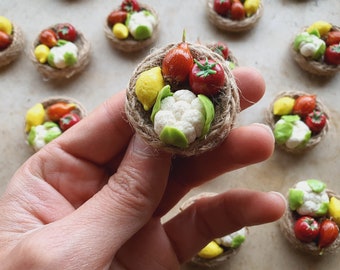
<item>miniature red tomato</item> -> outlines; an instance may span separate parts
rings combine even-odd
[[[119,11],[112,11],[109,15],[107,19],[108,25],[111,27],[117,23],[122,23],[124,24],[127,18],[127,13],[126,11],[122,11],[118,10]]]
[[[328,46],[336,44],[339,44],[340,42],[340,31],[332,31],[328,33],[326,41],[326,45]]]
[[[56,32],[59,39],[67,40],[68,41],[73,42],[76,40],[77,36],[77,32],[74,26],[69,23],[61,23],[63,24],[58,24],[56,28]]]
[[[211,49],[215,52],[220,55],[226,60],[228,59],[229,54],[229,50],[228,46],[224,43],[220,41],[218,42],[217,43],[213,45]]]
[[[60,118],[59,123],[59,125],[62,131],[64,131],[68,129],[80,121],[81,119],[79,115],[75,113],[69,113]]]
[[[303,242],[304,242],[308,243],[313,241],[318,237],[319,233],[319,225],[317,221],[313,218],[308,216],[305,216],[301,217],[295,222],[294,227],[294,232],[297,239]]]
[[[49,119],[49,120],[54,121],[59,121],[60,118],[69,113],[76,108],[76,105],[72,103],[61,102],[57,102],[47,107],[46,112]]]
[[[316,134],[322,131],[323,128],[325,127],[327,119],[326,115],[322,112],[315,110],[306,116],[305,122],[306,124],[312,132],[312,133]]]
[[[231,0],[214,0],[214,4],[213,8],[215,12],[222,16],[227,17],[228,14],[230,10],[231,6]]]
[[[243,20],[245,17],[245,9],[243,5],[240,1],[233,1],[232,6],[231,4],[230,16],[232,20]]]
[[[334,221],[327,219],[326,219],[322,221],[320,225],[320,230],[319,234],[318,245],[320,249],[327,247],[333,243],[336,239],[337,238],[339,233],[339,229],[337,225]]]
[[[340,44],[335,44],[326,48],[326,50],[324,55],[324,59],[325,63],[329,64],[330,65],[340,65]]]
[[[123,0],[122,4],[121,5],[121,10],[124,11],[129,12],[138,11],[140,10],[140,6],[137,0]]]
[[[0,51],[7,49],[11,44],[12,42],[12,37],[6,33],[2,31],[0,31]]]
[[[201,94],[211,96],[219,92],[223,87],[225,83],[225,79],[226,79],[224,71],[221,65],[213,60],[209,60],[207,59],[198,61],[195,59],[195,63],[189,76],[189,82],[192,92],[196,94],[196,95]]]
[[[52,47],[56,46],[58,38],[56,33],[51,29],[44,29],[40,34],[39,39],[40,43],[45,45],[51,48]]]
[[[295,103],[293,109],[293,113],[303,117],[307,116],[309,113],[313,112],[316,106],[316,96],[314,95],[301,95],[303,96],[299,96],[295,101]]]

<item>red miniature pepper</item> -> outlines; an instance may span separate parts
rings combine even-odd
[[[329,64],[330,65],[340,65],[340,44],[335,44],[326,48],[326,50],[324,55],[324,59],[325,63]]]
[[[60,117],[61,118],[68,113],[69,113],[76,108],[76,105],[74,103],[58,102],[54,104],[53,104],[47,108],[46,112],[48,117],[51,121],[59,121]]]
[[[74,26],[69,23],[61,23],[63,24],[58,24],[56,28],[56,32],[59,39],[67,40],[68,41],[73,42],[76,40],[77,36],[77,32]]]
[[[62,117],[61,117],[59,121],[59,125],[62,131],[64,131],[68,129],[80,121],[81,119],[79,115],[75,113],[69,113],[67,114],[66,114]]]
[[[322,112],[315,110],[312,113],[308,114],[308,115],[305,120],[305,122],[306,124],[313,133],[316,134],[322,131],[323,128],[325,127],[327,119],[326,115]]]
[[[137,0],[123,0],[122,4],[121,5],[121,10],[124,11],[129,12],[140,11],[140,6]]]
[[[339,234],[339,229],[337,225],[334,221],[327,219],[326,219],[321,222],[320,227],[319,237],[318,244],[319,248],[322,249],[329,246],[335,241]]]

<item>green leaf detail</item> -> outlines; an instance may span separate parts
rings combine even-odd
[[[296,189],[290,189],[289,191],[288,200],[289,206],[292,211],[294,211],[300,207],[304,202],[304,193],[302,190]]]
[[[215,111],[214,106],[212,102],[207,96],[200,94],[199,93],[198,98],[203,106],[204,110],[204,113],[205,121],[201,136],[205,136],[209,131],[211,126],[211,124],[215,116]]]
[[[166,144],[175,146],[181,148],[187,148],[189,144],[188,145],[188,141],[184,133],[175,127],[165,126],[162,131],[160,135],[160,140]]]
[[[154,118],[157,112],[160,110],[161,106],[161,101],[165,98],[169,96],[171,96],[174,94],[171,91],[170,85],[167,85],[163,87],[158,94],[154,105],[152,110],[151,117],[151,121],[154,122]]]
[[[314,179],[310,179],[306,181],[309,186],[312,190],[312,191],[316,193],[320,193],[325,190],[326,186],[325,183],[322,182],[318,180]]]

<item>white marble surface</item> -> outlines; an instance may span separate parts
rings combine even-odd
[[[149,51],[126,55],[113,50],[103,33],[103,24],[108,13],[120,3],[120,1],[68,0],[35,0],[31,1],[9,0],[0,0],[0,13],[10,19],[23,29],[26,40],[25,50],[17,61],[6,68],[0,70],[0,132],[1,136],[0,153],[0,194],[4,190],[14,171],[33,153],[26,144],[23,130],[25,113],[32,105],[49,96],[64,95],[76,98],[90,111],[116,92],[125,88],[134,68]],[[340,150],[338,118],[340,118],[339,105],[340,74],[328,79],[321,79],[303,72],[293,61],[289,53],[289,44],[296,33],[303,27],[317,20],[327,20],[336,25],[340,25],[340,0],[299,0],[264,0],[264,14],[257,26],[252,30],[244,34],[228,34],[215,29],[207,20],[205,12],[205,0],[182,0],[164,1],[151,0],[143,2],[155,7],[161,19],[161,30],[160,37],[155,46],[161,46],[181,40],[182,30],[186,29],[188,42],[225,40],[241,65],[253,66],[261,71],[267,83],[267,91],[263,99],[253,107],[241,113],[239,117],[239,125],[263,121],[263,113],[278,91],[299,90],[317,94],[330,109],[332,120],[331,128],[326,138],[310,154],[296,157],[277,151],[269,160],[220,177],[203,186],[192,191],[187,197],[202,191],[220,191],[238,187],[248,187],[253,189],[266,191],[275,190],[284,193],[296,182],[308,178],[317,178],[326,182],[330,188],[340,193],[340,162],[337,158]],[[28,56],[33,41],[43,28],[58,22],[70,22],[83,32],[92,45],[91,62],[87,69],[81,74],[61,83],[45,81],[35,69]],[[249,237],[237,256],[218,269],[233,269],[237,270],[254,269],[297,269],[301,270],[314,269],[337,269],[339,259],[335,256],[320,258],[311,258],[293,250],[279,232],[277,223],[250,228]],[[166,218],[170,218],[178,210],[174,208]],[[184,265],[183,269],[190,269]]]

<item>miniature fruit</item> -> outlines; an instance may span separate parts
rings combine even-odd
[[[34,50],[34,54],[36,58],[39,62],[39,63],[43,64],[47,62],[48,57],[50,50],[51,49],[47,46],[43,44],[39,44]]]
[[[328,46],[336,44],[339,44],[340,42],[340,31],[332,31],[328,33],[326,41],[326,45]]]
[[[149,110],[151,109],[155,102],[159,92],[161,91],[164,86],[164,80],[162,75],[161,68],[157,66],[141,73],[138,78],[136,82],[135,90],[137,97],[138,100],[142,103],[144,110],[148,111]]]
[[[51,29],[46,29],[42,31],[39,36],[39,41],[40,43],[45,45],[51,48],[57,45],[58,38],[56,33]]]
[[[229,50],[228,46],[224,43],[220,41],[218,42],[211,47],[211,50],[220,55],[226,60],[228,59],[229,55]]]
[[[284,115],[291,114],[292,111],[295,103],[295,99],[290,97],[281,97],[274,102],[273,107],[273,114],[276,115]]]
[[[108,16],[107,21],[109,26],[112,27],[117,23],[125,23],[125,22],[127,18],[127,14],[129,14],[125,11],[115,10],[117,11],[112,11]]]
[[[326,48],[326,50],[324,55],[324,59],[325,63],[329,64],[330,65],[340,65],[340,44],[335,44]]]
[[[63,24],[58,24],[56,28],[56,32],[59,39],[61,39],[73,42],[77,39],[77,32],[74,26],[69,23],[61,23]]]
[[[320,225],[320,229],[318,242],[318,246],[321,250],[322,249],[329,246],[335,241],[338,236],[339,232],[339,229],[337,225],[334,221],[327,219],[326,219],[322,221]]]
[[[183,41],[167,52],[162,62],[162,70],[163,76],[167,79],[176,83],[182,83],[186,81],[191,71],[194,64],[193,57],[189,49],[188,45],[185,41],[185,33],[183,33]]]
[[[40,103],[38,103],[35,105],[27,111],[26,115],[25,120],[26,121],[25,132],[29,132],[31,128],[31,127],[35,126],[40,125],[44,122],[45,116],[45,110],[42,104]]]
[[[79,115],[75,113],[67,113],[59,119],[59,125],[61,130],[64,131],[68,129],[80,121],[81,119]]]
[[[322,131],[323,128],[325,127],[327,119],[326,115],[322,112],[315,110],[314,111],[308,114],[305,120],[305,122],[306,124],[313,133],[316,134]]]
[[[315,22],[307,28],[307,32],[310,33],[311,33],[316,30],[317,30],[321,37],[325,35],[331,30],[332,26],[331,24],[325,21],[317,21]]]
[[[232,6],[231,4],[230,16],[232,20],[242,20],[244,19],[246,14],[245,11],[243,4],[239,1],[233,1]]]
[[[247,17],[249,17],[256,13],[258,9],[260,4],[260,0],[245,0],[244,3],[244,7],[246,14]]]
[[[211,241],[198,253],[198,257],[199,256],[203,258],[210,259],[218,256],[223,253],[223,248],[218,245],[215,241]]]
[[[3,16],[0,16],[0,31],[2,31],[6,33],[7,35],[11,35],[13,30],[13,28],[12,24],[10,20]]]
[[[231,6],[231,0],[214,0],[214,3],[213,8],[215,12],[222,16],[227,17],[228,14],[230,10]]]
[[[59,121],[61,117],[62,117],[66,114],[69,113],[76,108],[76,104],[72,103],[61,102],[57,102],[49,106],[46,110],[47,115],[50,121]]]
[[[295,101],[295,104],[293,108],[293,113],[298,115],[302,117],[306,116],[314,110],[316,106],[316,96],[314,95],[301,95],[303,96],[299,96]]]
[[[333,220],[338,224],[336,225],[340,225],[340,200],[335,197],[331,197],[330,199],[329,206],[329,210],[328,208],[329,214],[332,220]]]
[[[124,11],[129,12],[140,11],[140,6],[137,0],[123,0],[123,2],[121,4],[121,10]]]
[[[308,243],[313,241],[318,237],[319,231],[319,225],[317,221],[313,218],[308,216],[305,216],[301,217],[295,222],[294,227],[294,231],[296,238],[303,242],[304,242]]]
[[[7,49],[11,44],[12,42],[12,37],[6,33],[2,31],[0,31],[0,51]]]
[[[129,31],[127,27],[122,23],[116,23],[113,27],[113,33],[116,38],[121,39],[122,39],[122,40],[127,38],[129,34]]]
[[[195,59],[195,63],[190,73],[189,78],[189,82],[191,89],[196,95],[201,94],[208,96],[214,95],[220,91],[223,87],[225,83],[225,79],[226,79],[224,71],[221,65],[213,60],[209,60],[207,59],[198,61]]]

